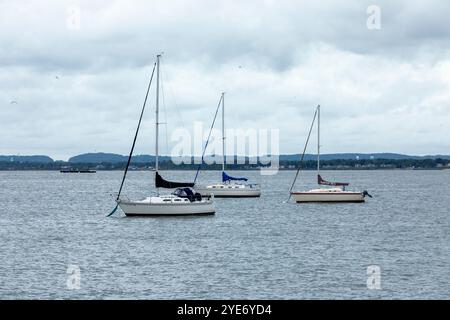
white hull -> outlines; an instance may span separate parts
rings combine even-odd
[[[214,197],[230,198],[251,197],[261,197],[261,188],[257,185],[252,185],[226,184],[216,184],[218,185],[205,186],[207,187],[196,186],[195,189],[198,192],[203,196],[209,196],[214,195]]]
[[[127,216],[176,216],[199,215],[211,215],[215,214],[215,208],[212,200],[205,200],[190,202],[189,200],[173,196],[165,196],[161,197],[149,197],[139,201],[119,200],[118,205]]]
[[[362,192],[345,191],[338,189],[317,189],[313,190],[304,192],[292,192],[291,194],[294,199],[297,203],[324,202],[337,203],[350,203],[352,202],[359,203],[366,201]]]

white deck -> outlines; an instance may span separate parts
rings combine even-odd
[[[215,184],[206,186],[199,186],[194,189],[198,192],[203,196],[207,196],[214,195],[214,197],[260,197],[261,193],[260,185],[254,184],[253,185],[230,183],[219,183]]]

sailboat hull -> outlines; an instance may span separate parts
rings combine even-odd
[[[215,215],[215,209],[213,201],[209,200],[195,201],[194,202],[184,201],[184,199],[172,201],[167,201],[167,204],[164,200],[160,201],[157,197],[150,197],[139,201],[119,200],[119,206],[126,216],[183,216],[206,215]]]
[[[291,194],[294,199],[297,203],[322,203],[320,202],[329,203],[360,203],[365,202],[364,194],[360,192],[342,191],[313,191],[299,192],[292,192]]]

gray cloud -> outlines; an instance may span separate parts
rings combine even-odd
[[[324,136],[324,152],[362,151],[391,151],[411,153],[445,153],[450,144],[435,137],[448,135],[450,74],[450,35],[446,22],[450,9],[449,1],[378,1],[381,11],[381,30],[371,31],[366,28],[367,8],[373,1],[256,1],[166,1],[162,2],[92,1],[31,2],[0,1],[0,132],[3,138],[0,153],[45,153],[60,158],[86,151],[127,152],[156,52],[164,51],[163,68],[169,132],[182,124],[191,130],[193,121],[203,121],[208,127],[221,91],[227,91],[227,122],[235,127],[281,128],[281,152],[299,152],[315,105],[323,104]],[[139,151],[150,153],[153,145],[153,101],[151,99]],[[67,8],[75,2],[81,10],[81,29],[77,31],[66,28]]]

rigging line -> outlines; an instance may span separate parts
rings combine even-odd
[[[162,102],[164,117],[165,138],[165,154],[167,157],[168,153],[168,128],[167,115],[167,111],[165,101],[164,86],[163,86],[165,74],[161,71],[165,68],[161,68],[162,62],[161,64],[161,59],[160,61],[160,80],[161,92]]]
[[[219,100],[218,106],[217,106],[213,121],[211,126],[210,129],[206,143],[202,153],[201,162],[198,167],[194,180],[194,185],[196,181],[201,167],[203,163],[204,157],[209,141],[217,116],[218,112],[220,108],[223,97],[223,95],[221,95],[221,97]],[[195,155],[194,156],[195,158]]]
[[[137,127],[132,146],[130,152],[127,163],[124,173],[123,177],[116,200],[120,200],[119,199],[124,183],[128,170],[131,160],[138,134],[143,116],[146,104],[150,89],[154,74],[155,68],[156,68],[156,64],[155,62],[152,72],[147,90],[144,101]]]
[[[309,131],[308,135],[303,151],[300,161],[299,167],[298,168],[293,182],[289,190],[289,197],[287,201],[288,203],[291,197],[291,193],[298,177],[300,171],[302,167],[303,162],[307,147],[311,134],[318,111],[318,108],[316,108],[314,115]]]
[[[181,123],[181,127],[184,129],[186,128],[185,124],[181,115],[181,113],[174,94],[173,93],[172,89],[170,85],[167,86],[170,95],[172,96],[173,102],[175,106],[175,110],[177,114],[178,118],[179,119]],[[166,77],[170,78],[170,75]],[[169,73],[166,71],[165,71],[165,72]]]

